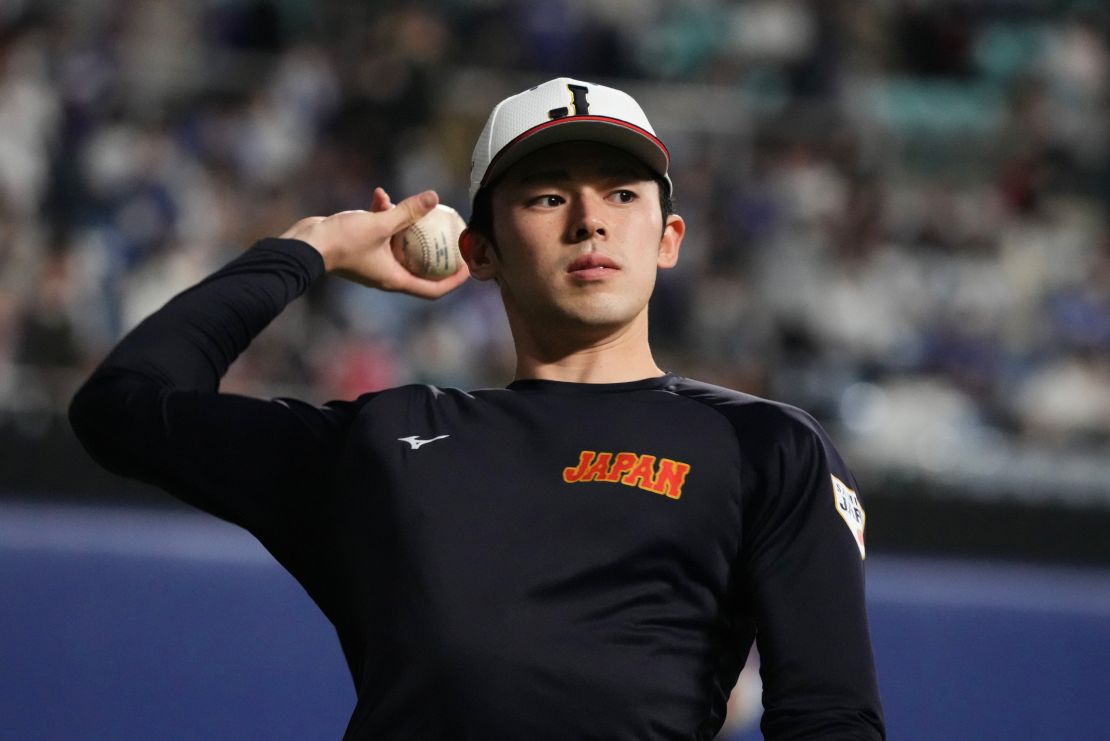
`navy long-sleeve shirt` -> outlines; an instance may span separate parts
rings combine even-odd
[[[145,320],[118,345],[77,394],[71,407],[71,423],[93,458],[115,472],[157,484],[187,502],[245,527],[290,571],[334,624],[358,692],[347,739],[712,739],[722,724],[727,699],[754,639],[758,642],[764,686],[764,734],[775,739],[878,739],[884,734],[863,599],[863,513],[848,469],[815,421],[791,407],[673,375],[613,385],[529,380],[473,393],[414,384],[320,406],[289,399],[265,400],[218,393],[220,376],[258,333],[324,271],[318,253],[296,240],[265,240]]]

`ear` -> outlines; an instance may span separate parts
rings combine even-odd
[[[478,280],[486,281],[496,277],[497,270],[496,253],[491,242],[483,233],[470,229],[465,229],[459,237],[459,243],[460,251],[472,277]]]
[[[657,261],[657,268],[665,269],[674,267],[678,260],[681,244],[685,231],[685,223],[681,216],[673,214],[667,217],[660,243]]]

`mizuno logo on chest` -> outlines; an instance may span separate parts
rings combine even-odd
[[[400,438],[398,440],[409,444],[412,450],[417,450],[424,445],[438,441],[449,437],[449,435],[445,434],[427,439],[421,439],[416,435]]]
[[[656,456],[626,452],[602,452],[582,450],[577,465],[563,469],[563,480],[568,483],[603,482],[618,482],[624,485],[667,496],[672,499],[680,499],[686,478],[692,467],[688,464],[665,458],[657,460]]]

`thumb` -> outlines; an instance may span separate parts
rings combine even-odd
[[[414,224],[421,218],[435,208],[438,203],[438,196],[435,191],[429,190],[424,192],[404,199],[393,208],[379,213],[386,227],[393,234],[398,234]]]

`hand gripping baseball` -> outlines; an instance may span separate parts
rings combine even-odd
[[[438,197],[434,191],[427,191],[405,199],[396,205],[392,204],[388,194],[381,188],[375,188],[370,211],[352,210],[325,217],[308,217],[297,222],[281,236],[304,241],[321,253],[328,272],[371,287],[428,298],[438,298],[459,286],[469,276],[465,266],[452,276],[439,280],[424,279],[412,274],[399,262],[391,248],[391,240],[437,206]]]

